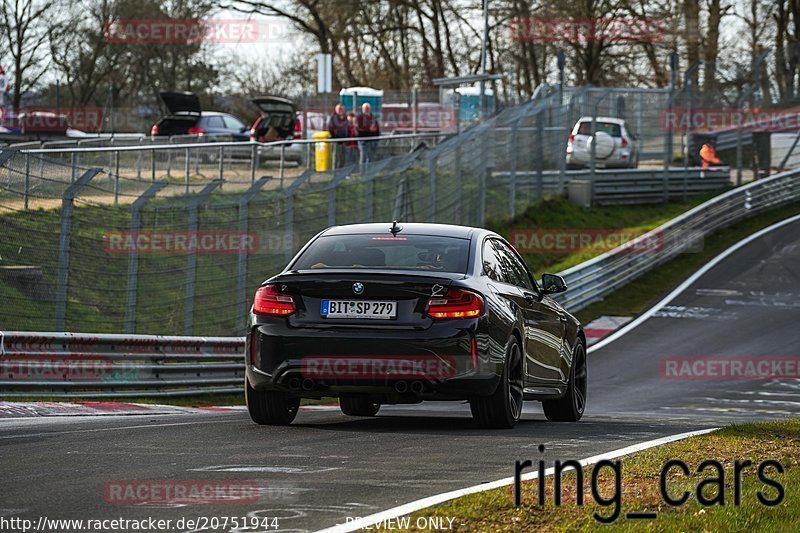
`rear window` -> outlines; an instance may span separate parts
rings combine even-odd
[[[295,270],[358,268],[377,270],[410,270],[461,273],[466,273],[467,269],[470,240],[452,237],[419,235],[407,235],[394,237],[388,234],[331,235],[318,238],[305,250],[292,267]]]
[[[615,123],[596,121],[595,126],[597,132],[604,132],[613,137],[621,137],[621,126]],[[591,121],[586,121],[579,124],[578,134],[587,135],[591,135]]]

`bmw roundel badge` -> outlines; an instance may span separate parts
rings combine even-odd
[[[364,287],[363,283],[359,282],[357,282],[353,284],[352,288],[354,293],[358,295],[362,294],[364,291]]]

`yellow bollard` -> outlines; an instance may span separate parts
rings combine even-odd
[[[331,171],[332,166],[333,143],[327,142],[315,142],[315,170],[319,172]],[[312,138],[316,140],[321,140],[330,139],[331,136],[329,132],[325,131],[312,134]]]

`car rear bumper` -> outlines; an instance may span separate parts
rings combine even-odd
[[[416,330],[292,328],[283,320],[271,320],[268,324],[255,325],[246,341],[247,378],[251,386],[258,390],[278,390],[306,397],[338,396],[352,394],[371,395],[383,403],[405,403],[423,400],[457,400],[490,395],[496,390],[502,370],[502,361],[491,360],[483,355],[485,342],[474,334],[474,321],[457,321],[439,324],[426,330]],[[475,339],[475,353],[473,357],[473,339]]]

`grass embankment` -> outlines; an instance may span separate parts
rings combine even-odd
[[[600,505],[593,499],[591,489],[591,465],[584,470],[584,506],[576,505],[576,472],[565,472],[562,477],[562,506],[553,505],[554,489],[552,476],[545,481],[545,505],[538,505],[538,481],[523,482],[522,506],[515,507],[511,487],[466,496],[436,507],[418,512],[411,516],[411,529],[416,530],[417,519],[423,517],[443,517],[453,519],[453,530],[458,532],[475,531],[509,532],[530,531],[765,531],[796,531],[800,513],[800,463],[800,420],[729,426],[719,431],[662,446],[621,459],[620,518],[610,525],[599,524],[592,515],[611,516],[616,504]],[[665,477],[669,498],[678,499],[686,490],[690,495],[685,504],[669,506],[660,493],[659,478],[666,462],[678,458],[688,466],[690,474],[686,476],[677,468],[670,468]],[[759,466],[768,460],[777,461],[785,469],[782,475],[773,467],[765,468],[763,476],[780,484],[784,491],[784,500],[772,507],[759,503],[758,494],[770,501],[778,501],[778,489],[763,482],[758,475]],[[609,468],[599,469],[598,484],[600,498],[608,502],[614,499],[616,474]],[[752,465],[743,469],[740,477],[741,497],[739,506],[735,504],[735,487],[734,462],[750,460]],[[724,477],[720,483],[712,482],[701,485],[703,481],[721,477],[716,468],[709,466],[698,474],[699,464],[708,459],[718,461],[723,467]],[[699,485],[702,489],[702,497],[716,501],[721,493],[724,497],[724,505],[701,505],[696,494]],[[627,519],[627,512],[656,512],[658,517],[650,520]],[[509,465],[508,475],[512,475],[514,465]]]

